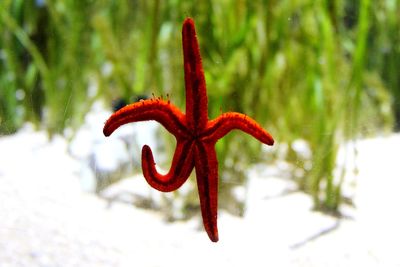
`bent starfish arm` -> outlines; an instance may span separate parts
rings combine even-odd
[[[178,108],[166,101],[158,99],[151,99],[147,100],[144,100],[125,106],[113,114],[111,116],[106,122],[103,130],[104,136],[110,136],[116,129],[125,124],[133,122],[155,120],[164,126],[168,131],[176,136],[176,138],[180,138],[187,136],[187,132],[184,121],[185,121],[185,116]]]
[[[208,123],[207,127],[203,133],[205,140],[214,140],[216,141],[224,136],[232,130],[237,129],[241,130],[254,137],[263,143],[269,145],[273,145],[274,141],[273,137],[265,130],[254,120],[247,116],[243,114],[235,112],[228,112],[221,115]]]
[[[179,142],[179,140],[177,145],[172,162],[170,171],[165,175],[158,173],[155,167],[155,163],[153,155],[151,150],[149,146],[145,145],[142,149],[142,166],[143,174],[147,182],[154,188],[160,191],[165,192],[169,192],[173,191],[177,189],[186,181],[193,169],[194,165],[193,147],[193,143],[187,141]]]
[[[216,242],[218,241],[217,215],[218,207],[218,163],[215,149],[213,143],[198,142],[196,145],[195,158],[195,167],[201,211],[204,227],[211,241]]]

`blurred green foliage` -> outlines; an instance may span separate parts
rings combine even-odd
[[[79,126],[84,115],[96,99],[102,98],[109,102],[118,96],[129,99],[138,94],[169,94],[176,105],[184,108],[184,89],[180,30],[184,18],[189,15],[195,19],[203,60],[208,88],[210,118],[216,117],[221,111],[232,110],[245,113],[261,122],[275,136],[277,148],[284,143],[291,148],[284,158],[303,171],[298,180],[300,187],[314,197],[316,208],[336,211],[341,200],[341,179],[334,176],[338,145],[350,139],[392,127],[394,114],[399,130],[400,112],[400,3],[394,0],[376,1],[368,0],[346,1],[283,0],[193,1],[101,0],[97,1],[1,0],[0,5],[0,134],[12,134],[26,121],[31,121],[51,134]],[[260,161],[259,144],[246,136],[234,133],[218,143],[217,150],[220,161],[222,206],[232,207],[230,191],[235,185],[245,183],[248,163]],[[311,146],[310,166],[303,166],[291,144],[301,138]],[[246,146],[246,154],[240,151]]]

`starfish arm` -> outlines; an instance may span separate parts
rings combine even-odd
[[[144,100],[125,106],[110,116],[104,125],[103,132],[105,136],[109,136],[120,126],[128,123],[141,121],[154,120],[163,125],[167,130],[178,138],[185,137],[187,133],[187,129],[185,125],[185,116],[178,108],[166,101],[158,99],[150,99],[148,100]]]
[[[196,145],[195,156],[195,166],[200,204],[204,227],[211,241],[216,242],[218,241],[217,215],[218,207],[218,163],[214,146],[215,143],[198,142]]]
[[[191,129],[202,129],[206,126],[208,119],[208,110],[207,103],[206,86],[198,42],[195,29],[194,22],[191,18],[188,18],[183,22],[182,35],[183,52],[186,95],[186,114],[188,122],[188,127]]]
[[[202,133],[204,140],[211,140],[216,141],[224,136],[232,130],[237,129],[241,130],[251,135],[257,139],[261,142],[268,145],[273,145],[274,141],[273,137],[265,130],[254,120],[247,116],[243,114],[235,112],[228,112],[221,115],[217,118],[209,122],[204,132]]]
[[[159,174],[156,169],[153,155],[150,147],[146,145],[142,147],[142,166],[143,174],[147,182],[154,188],[160,191],[164,192],[168,192],[173,191],[179,188],[187,179],[192,171],[194,166],[193,147],[193,142],[183,141],[185,142],[178,142],[174,155],[170,171],[165,175]]]

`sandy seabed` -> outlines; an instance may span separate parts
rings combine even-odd
[[[247,211],[242,219],[221,211],[219,215],[220,242],[212,244],[202,229],[198,218],[184,222],[166,223],[163,216],[156,212],[137,208],[131,205],[116,202],[111,205],[103,199],[82,190],[78,175],[80,166],[67,152],[67,143],[61,136],[49,141],[44,132],[36,132],[28,128],[14,135],[0,138],[0,267],[13,266],[182,266],[400,266],[400,217],[399,213],[400,195],[399,165],[400,151],[400,135],[396,134],[357,142],[358,156],[355,161],[359,170],[354,193],[355,208],[347,208],[344,212],[348,216],[340,219],[312,211],[312,200],[302,192],[283,193],[294,186],[291,182],[278,176],[263,174],[263,167],[258,165],[251,170],[248,188]],[[127,179],[139,188],[148,188],[144,179],[140,175]]]

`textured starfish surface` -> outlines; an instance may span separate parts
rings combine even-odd
[[[195,167],[200,203],[204,227],[210,239],[214,242],[218,241],[217,217],[218,201],[218,163],[215,148],[216,142],[232,130],[239,129],[251,135],[263,143],[269,145],[273,145],[274,141],[271,135],[256,122],[244,114],[233,112],[224,113],[212,120],[208,120],[208,101],[206,93],[206,87],[200,52],[195,30],[194,21],[188,17],[183,24],[182,35],[186,97],[186,115],[182,112],[168,100],[158,99],[143,100],[126,106],[114,113],[106,122],[103,130],[104,136],[109,136],[120,126],[127,123],[151,120],[155,120],[165,127],[169,132],[175,136],[177,143],[170,170],[167,174],[161,174],[156,170],[153,155],[149,146],[144,145],[142,149],[142,168],[144,177],[153,188],[164,192],[168,192],[178,189],[188,178]]]

